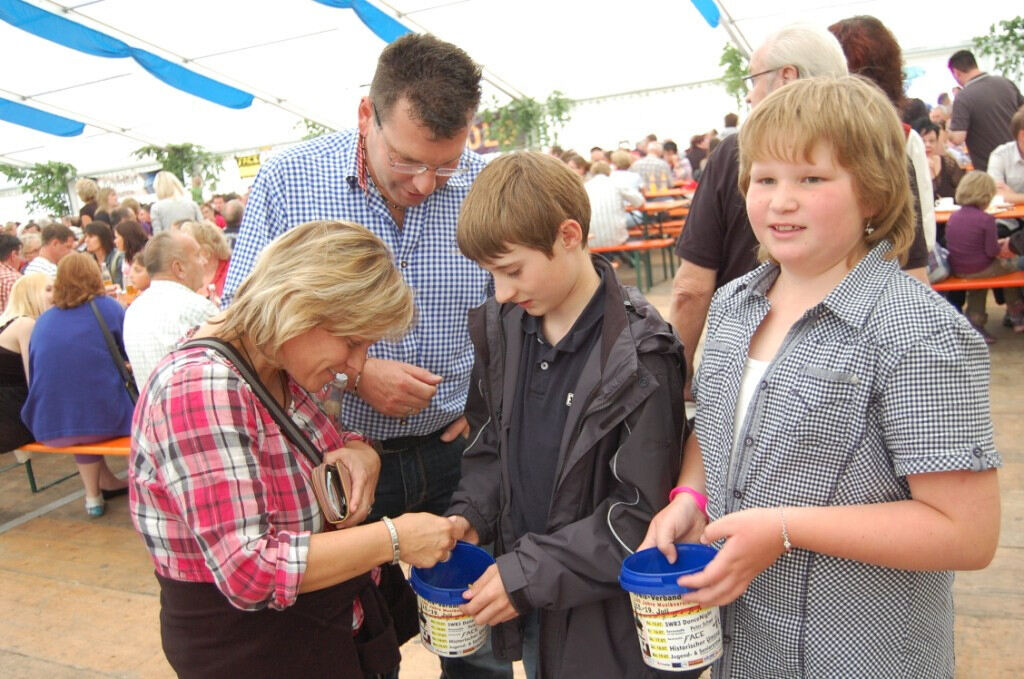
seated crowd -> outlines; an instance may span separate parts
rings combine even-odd
[[[717,545],[708,567],[678,578],[684,603],[721,610],[717,676],[898,676],[953,676],[952,572],[987,567],[999,540],[999,486],[989,401],[986,291],[968,293],[965,314],[926,285],[928,254],[945,243],[955,275],[980,278],[1021,267],[1022,230],[985,212],[995,195],[1024,204],[1024,98],[984,159],[962,108],[975,94],[973,60],[954,54],[949,66],[965,91],[933,108],[906,101],[896,38],[873,17],[852,17],[828,27],[791,26],[774,33],[750,56],[750,116],[725,115],[723,130],[692,135],[686,148],[652,134],[631,148],[506,153],[486,163],[464,146],[480,97],[480,69],[462,49],[428,35],[408,34],[385,47],[355,127],[304,142],[269,159],[245,198],[228,194],[199,205],[170,172],[157,173],[156,202],[144,206],[86,178],[75,186],[85,205],[78,216],[0,235],[0,396],[5,404],[0,450],[34,440],[56,448],[131,435],[129,479],[118,479],[101,455],[76,455],[89,517],[104,515],[106,501],[131,489],[129,514],[153,561],[160,590],[161,647],[179,677],[292,674],[396,679],[402,643],[417,633],[415,600],[398,564],[427,568],[448,562],[459,541],[486,546],[494,561],[460,593],[461,614],[490,629],[490,641],[470,656],[441,658],[442,675],[511,679],[511,661],[521,659],[529,678],[662,677],[636,635],[640,622],[617,578],[626,556],[650,547],[674,563],[677,542]],[[667,319],[592,248],[625,244],[645,203],[681,194],[692,193]],[[939,233],[934,200],[951,197],[962,206]],[[1024,300],[1008,290],[1006,319],[1024,333]],[[694,346],[706,326],[706,349],[694,374]],[[703,665],[672,673],[695,679]]]

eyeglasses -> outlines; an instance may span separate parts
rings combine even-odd
[[[778,68],[773,68],[745,76],[741,78],[742,81],[747,82],[753,83],[756,78],[766,74],[771,73],[778,70]]]
[[[395,161],[392,156],[391,147],[384,134],[381,119],[375,104],[371,102],[371,106],[373,111],[376,127],[380,130],[382,137],[385,143],[388,162],[392,170],[398,174],[411,175],[413,176],[422,174],[428,171],[433,170],[438,177],[450,177],[459,176],[467,172],[467,168],[459,167],[434,167],[424,164],[418,164],[402,163]]]

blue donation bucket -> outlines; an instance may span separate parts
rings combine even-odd
[[[704,608],[699,605],[682,601],[682,595],[690,590],[677,584],[676,580],[681,576],[701,572],[717,553],[717,549],[699,544],[676,544],[677,558],[673,565],[655,548],[643,550],[625,558],[621,569],[619,583],[630,595],[634,616],[634,621],[644,661],[647,665],[661,670],[682,671],[704,667],[713,663],[722,655],[721,626],[717,607]]]
[[[442,657],[459,657],[473,654],[486,642],[488,630],[486,626],[477,625],[471,617],[464,614],[458,607],[468,601],[461,595],[496,561],[485,550],[460,540],[456,545],[448,561],[438,563],[430,569],[411,568],[410,583],[417,595],[421,641],[428,650]]]

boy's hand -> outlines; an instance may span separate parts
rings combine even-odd
[[[512,604],[505,589],[496,564],[488,567],[484,574],[462,594],[470,602],[459,607],[462,612],[473,617],[476,623],[482,625],[495,625],[509,620],[520,615]]]
[[[455,530],[455,536],[457,540],[461,540],[475,545],[479,545],[479,538],[478,534],[467,519],[460,515],[456,515],[448,517],[450,521],[454,524]]]

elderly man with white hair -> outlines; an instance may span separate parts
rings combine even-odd
[[[630,169],[640,175],[642,182],[642,187],[646,190],[654,189],[659,190],[670,188],[673,176],[671,168],[663,158],[663,147],[661,143],[656,141],[647,142],[645,157],[634,162]]]
[[[694,352],[704,326],[711,300],[715,290],[756,267],[758,245],[747,217],[744,197],[738,187],[738,135],[729,135],[723,139],[708,161],[690,208],[685,228],[676,245],[676,254],[683,260],[674,278],[669,319],[683,342],[687,365],[693,366]],[[798,24],[783,28],[769,37],[752,55],[749,65],[747,102],[755,107],[771,92],[800,78],[844,76],[848,73],[847,60],[837,38],[824,28]],[[927,249],[923,236],[911,251],[907,268],[924,268],[927,262]],[[687,400],[691,399],[687,380]]]
[[[159,232],[147,243],[141,254],[152,284],[128,308],[125,314],[123,333],[125,347],[140,393],[150,375],[165,355],[171,352],[185,333],[190,329],[201,324],[218,312],[217,306],[194,291],[203,286],[205,262],[198,243],[193,237],[177,230]]]

